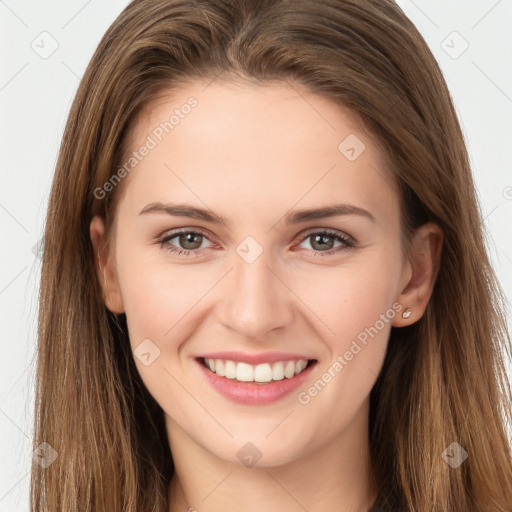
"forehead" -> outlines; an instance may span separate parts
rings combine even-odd
[[[280,202],[289,209],[300,199],[302,207],[328,202],[359,202],[362,207],[373,205],[374,210],[397,210],[398,197],[392,175],[386,168],[380,145],[353,113],[321,95],[310,93],[300,86],[282,82],[262,85],[215,81],[211,83],[193,82],[163,94],[143,111],[132,128],[129,139],[127,156],[150,142],[151,148],[129,176],[131,190],[142,198],[154,200],[176,199],[178,193],[184,201],[201,197],[208,204],[224,205],[233,204],[262,207]]]

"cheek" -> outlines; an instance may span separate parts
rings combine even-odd
[[[319,328],[333,350],[343,350],[346,344],[377,322],[384,313],[392,319],[395,311],[392,306],[396,299],[397,282],[400,276],[399,259],[383,251],[375,252],[362,258],[356,259],[331,269],[322,268],[303,274],[298,278],[289,281],[298,296],[302,298],[314,315],[312,320]],[[381,321],[377,325],[382,329]]]
[[[186,413],[183,401],[183,389],[184,377],[178,365],[180,347],[193,333],[199,322],[200,298],[206,294],[211,286],[211,277],[202,282],[198,275],[192,283],[190,277],[196,275],[191,267],[184,267],[166,265],[154,258],[148,258],[141,254],[134,253],[118,260],[118,271],[127,322],[129,338],[136,366],[142,381],[153,398],[166,410],[172,410],[179,417]]]
[[[206,275],[192,266],[167,265],[159,249],[155,249],[149,256],[147,251],[138,253],[134,251],[118,257],[118,273],[122,298],[125,309],[132,347],[136,346],[145,338],[153,339],[158,346],[168,345],[174,339],[179,339],[178,335],[184,336],[187,324],[198,304],[199,299],[208,292],[214,276]]]
[[[385,357],[392,322],[397,314],[396,293],[396,284],[400,274],[399,259],[381,252],[356,264],[341,266],[334,271],[330,271],[328,278],[320,279],[320,275],[310,276],[295,283],[298,295],[307,298],[316,319],[312,320],[318,331],[322,333],[322,340],[328,356],[320,368],[321,376],[319,382],[314,384],[313,389],[306,389],[299,402],[305,404],[312,402],[311,411],[318,407],[327,407],[339,421],[354,414],[369,394],[381,369]],[[343,408],[338,407],[340,403],[344,404]]]
[[[377,323],[381,316],[389,311],[393,312],[392,306],[394,299],[395,283],[390,281],[386,272],[371,273],[368,270],[346,276],[340,284],[340,295],[339,300],[330,302],[328,315],[332,318],[333,328],[339,338],[343,340],[356,338],[369,327]]]

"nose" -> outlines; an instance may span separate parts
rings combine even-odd
[[[250,264],[234,253],[234,267],[226,281],[223,291],[224,296],[220,303],[218,313],[220,320],[225,327],[235,331],[241,336],[250,339],[263,338],[273,331],[287,326],[292,322],[295,310],[293,300],[294,296],[281,275],[271,267],[275,267],[267,256],[265,250],[259,257]]]

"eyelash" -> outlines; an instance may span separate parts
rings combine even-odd
[[[317,231],[310,231],[299,240],[299,244],[303,242],[314,235],[326,236],[344,244],[344,247],[338,247],[325,251],[321,251],[310,249],[307,251],[312,251],[315,257],[319,255],[322,257],[329,256],[342,250],[348,250],[354,247],[356,241],[350,236],[326,229],[321,229]],[[168,242],[182,234],[193,234],[200,235],[210,241],[207,234],[200,230],[195,231],[191,230],[179,230],[165,236],[158,241],[161,248],[179,256],[188,256],[192,255],[199,256],[201,249],[197,249],[193,250],[176,247]]]

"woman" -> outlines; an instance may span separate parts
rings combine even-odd
[[[512,463],[508,430],[510,390],[503,363],[511,345],[503,314],[502,295],[485,250],[482,222],[461,130],[443,76],[421,35],[393,1],[198,1],[141,0],[131,2],[106,33],[85,73],[70,114],[57,166],[48,213],[41,287],[35,447],[47,442],[57,455],[45,468],[33,466],[32,510],[214,511],[221,510],[455,511],[512,510]]]

